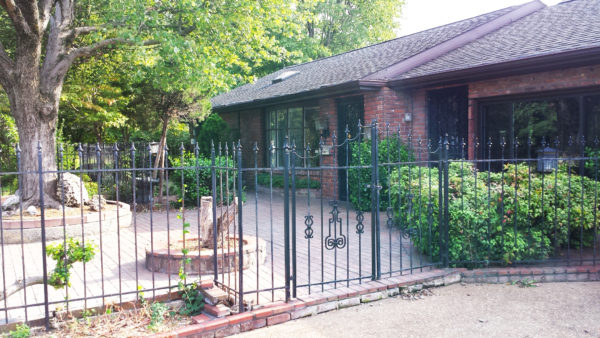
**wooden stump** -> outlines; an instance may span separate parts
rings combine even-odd
[[[201,199],[200,222],[200,231],[199,235],[202,247],[214,249],[213,233],[214,229],[212,208],[213,204],[212,197],[208,196],[203,196]],[[221,235],[227,231],[231,223],[233,223],[237,214],[238,197],[235,197],[232,204],[223,206],[217,206],[217,215],[218,215],[216,224],[217,232],[217,238],[221,238]]]

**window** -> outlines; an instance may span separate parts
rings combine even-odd
[[[559,150],[566,154],[578,154],[580,150],[579,139],[583,136],[588,146],[592,143],[595,138],[600,136],[600,94],[584,94],[580,95],[568,95],[549,98],[524,100],[511,100],[502,102],[481,104],[481,144],[485,145],[490,137],[496,146],[504,136],[506,141],[505,158],[521,158],[536,157],[536,151],[541,148],[541,141],[545,138],[548,146],[554,148],[554,143],[557,138],[560,143]],[[502,155],[500,147],[492,147],[491,156],[488,152],[487,147],[481,147],[479,155],[485,158],[500,158]],[[515,138],[519,141],[518,154],[514,153],[513,142]],[[532,147],[528,150],[527,143],[530,137],[532,142]],[[571,147],[568,146],[571,136],[575,144]]]
[[[319,146],[319,135],[315,127],[315,120],[318,118],[319,110],[318,106],[276,108],[268,110],[266,114],[266,125],[267,145],[273,144],[275,151],[274,155],[269,154],[268,162],[271,166],[276,167],[283,166],[283,148],[286,137],[289,137],[290,143],[294,142],[298,153],[303,155],[307,145],[311,147],[311,154],[313,157]],[[305,161],[301,159],[296,159],[296,166],[306,166],[316,164],[316,159],[309,161]]]

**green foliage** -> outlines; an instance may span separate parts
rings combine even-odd
[[[449,258],[451,262],[478,261],[494,261],[509,264],[516,261],[548,258],[558,248],[565,247],[569,241],[573,247],[592,245],[594,222],[594,195],[599,183],[586,177],[568,173],[568,165],[563,163],[555,173],[543,174],[528,170],[527,164],[506,164],[503,172],[478,171],[470,162],[451,162],[449,169]],[[415,245],[421,253],[435,257],[439,256],[439,227],[438,168],[403,166],[394,170],[391,176],[392,188],[392,205],[395,212],[397,225],[404,229],[411,228],[419,235],[413,237]],[[583,242],[579,239],[579,227],[582,226]]]
[[[153,331],[156,331],[164,321],[166,315],[168,317],[168,307],[163,303],[159,302],[155,302],[150,305],[150,322],[148,328]]]
[[[594,149],[590,147],[585,147],[585,157],[590,158],[585,161],[584,168],[585,166],[585,172],[586,176],[590,178],[595,179],[600,177],[600,161],[599,163],[600,155],[600,149]]]
[[[14,119],[10,115],[10,109],[8,105],[8,99],[4,92],[0,91],[0,172],[15,171],[17,166],[15,152],[15,144],[18,143],[18,133]]]
[[[62,242],[52,245],[47,245],[47,256],[56,261],[56,266],[48,279],[48,283],[57,289],[66,286],[64,285],[70,286],[70,275],[73,264],[79,262],[87,263],[94,258],[96,250],[95,246],[91,241],[83,244],[78,240],[73,238],[66,238],[66,245]]]
[[[201,156],[196,157],[191,153],[184,153],[183,163],[180,156],[171,156],[170,161],[173,168],[179,168],[169,171],[170,194],[177,196],[181,199],[185,191],[185,205],[190,206],[196,206],[200,197],[205,196],[212,196],[211,189],[212,185],[211,166],[211,159]],[[224,168],[234,168],[234,163],[231,158],[223,156],[217,156],[215,159],[215,165],[220,168],[216,170],[217,180],[217,200],[221,201],[221,189],[225,198],[227,191],[227,186],[231,195],[233,194],[233,186],[236,176],[237,171],[231,170],[227,170]],[[183,175],[183,190],[181,181]]]
[[[93,181],[87,174],[83,174],[82,176],[82,180],[85,187],[87,191],[89,196],[91,197],[98,194],[98,183]]]
[[[18,324],[15,330],[14,331],[10,330],[9,334],[11,338],[25,338],[30,337],[31,333],[30,331],[30,327],[26,324]]]
[[[228,124],[217,114],[210,114],[199,126],[196,138],[200,154],[207,157],[211,157],[211,152],[212,142],[216,145],[222,143],[222,144],[235,140],[231,140],[231,133]]]
[[[271,173],[261,172],[257,176],[258,184],[263,186],[270,187],[272,183],[273,188],[284,188],[284,178],[282,174],[273,174],[271,183]],[[308,178],[296,177],[296,189],[309,189],[309,182]],[[320,181],[310,178],[310,189],[320,189]],[[291,188],[291,177],[289,183]]]
[[[395,137],[383,138],[379,143],[378,161],[380,162],[379,171],[380,184],[382,188],[380,191],[381,196],[387,196],[390,187],[389,172],[393,169],[389,166],[381,165],[387,163],[395,163],[413,161],[413,156],[408,150],[406,146]],[[361,168],[359,169],[350,169],[348,173],[349,191],[349,197],[350,201],[355,208],[359,210],[366,211],[371,209],[371,189],[367,186],[371,184],[372,170],[369,168]],[[368,166],[372,163],[371,158],[371,140],[364,140],[366,141],[353,143],[350,147],[351,153],[350,166]],[[386,207],[381,203],[382,208]]]
[[[187,284],[187,274],[185,271],[185,266],[191,264],[191,258],[186,256],[189,252],[187,248],[182,248],[182,254],[185,255],[178,272],[179,279],[178,284],[178,288],[181,297],[184,302],[184,306],[180,310],[180,314],[190,316],[198,314],[204,309],[204,295],[199,291],[199,287],[197,283]],[[189,233],[190,223],[184,222],[182,232],[184,238]],[[181,218],[180,214],[177,218]]]
[[[128,121],[128,117],[124,113],[127,105],[133,97],[132,93],[127,87],[125,71],[127,61],[122,51],[102,55],[83,63],[77,64],[69,73],[65,83],[61,97],[61,107],[59,115],[59,123],[62,134],[70,143],[80,142],[85,143],[93,143],[98,142],[113,143],[121,140],[120,129],[124,127]]]

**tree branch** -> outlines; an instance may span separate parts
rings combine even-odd
[[[12,295],[30,286],[34,285],[43,284],[44,280],[43,276],[36,276],[25,279],[19,279],[5,289],[4,292],[0,292],[0,302],[6,299]]]
[[[32,32],[30,27],[24,17],[19,7],[15,4],[14,0],[0,0],[0,5],[5,9],[14,25],[17,30],[25,34],[30,35]]]
[[[97,26],[84,26],[82,27],[78,27],[71,30],[68,35],[70,37],[79,37],[77,36],[88,34],[99,30],[101,28]]]
[[[51,15],[50,15],[52,7],[56,1],[57,0],[40,0],[38,5],[38,9],[40,13],[40,31],[45,31],[49,22]]]

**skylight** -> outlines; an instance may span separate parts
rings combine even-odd
[[[272,81],[273,84],[278,83],[300,73],[299,71],[285,71],[280,74],[274,79]]]

